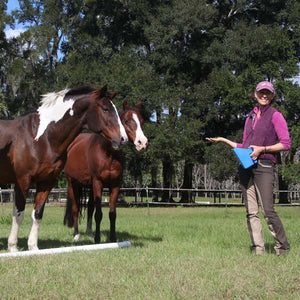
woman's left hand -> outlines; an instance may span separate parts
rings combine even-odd
[[[263,146],[250,145],[250,147],[248,147],[253,149],[253,151],[250,155],[250,156],[252,159],[253,160],[257,160],[259,156],[264,150],[265,147]]]

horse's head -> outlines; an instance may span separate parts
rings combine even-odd
[[[101,133],[107,140],[111,141],[113,148],[116,149],[120,147],[120,145],[125,144],[128,140],[127,134],[121,121],[116,108],[112,101],[116,94],[108,92],[106,86],[96,89],[90,94],[91,101],[90,102],[87,113],[87,128],[91,130],[96,133]]]
[[[135,105],[137,106],[133,109],[128,108],[128,103],[126,100],[123,104],[123,108],[121,113],[120,116],[122,123],[124,126],[127,134],[129,138],[134,144],[136,148],[137,151],[141,151],[143,149],[147,147],[148,141],[142,130],[142,128],[143,120],[141,116],[140,111],[141,104]]]

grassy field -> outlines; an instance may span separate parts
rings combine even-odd
[[[284,224],[291,246],[289,255],[278,258],[273,250],[273,240],[263,219],[267,254],[263,256],[255,256],[250,253],[250,241],[246,225],[245,211],[243,207],[224,208],[203,207],[199,208],[179,208],[151,208],[149,213],[148,208],[118,208],[117,231],[119,241],[129,241],[133,244],[130,248],[80,252],[76,252],[63,254],[0,259],[0,299],[300,299],[300,236],[299,207],[278,207],[277,210]],[[72,230],[62,225],[64,208],[47,206],[40,231],[39,244],[40,249],[75,245],[72,241]],[[6,252],[8,236],[11,224],[11,205],[0,206],[0,252]],[[27,205],[26,215],[20,231],[19,245],[23,250],[27,250],[27,238],[30,228],[30,219],[31,205]],[[109,224],[107,207],[105,207],[102,230],[102,241],[107,242]],[[85,219],[80,226],[81,236],[80,244],[92,244],[93,240],[84,234]]]

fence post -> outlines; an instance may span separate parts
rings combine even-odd
[[[11,185],[11,189],[13,189],[13,190],[10,194],[10,202],[14,202],[14,187],[15,186]]]
[[[149,204],[148,191],[148,186],[146,186],[146,190],[147,204],[148,212],[148,216],[150,216],[150,208]]]

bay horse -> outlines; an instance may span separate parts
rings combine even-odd
[[[74,228],[74,238],[76,241],[79,237],[78,226],[78,219],[82,204],[81,200],[83,187],[90,187],[88,206],[88,211],[87,232],[92,232],[92,218],[95,206],[96,207],[95,218],[96,225],[95,238],[94,236],[95,243],[100,243],[100,224],[103,216],[101,206],[102,191],[103,187],[108,187],[110,192],[109,205],[110,233],[110,241],[115,243],[116,239],[115,227],[116,217],[116,206],[121,184],[124,161],[124,156],[121,150],[114,150],[110,142],[101,136],[93,134],[80,134],[68,148],[67,161],[65,167],[65,173],[67,177],[68,185],[68,196],[66,210],[64,220],[64,224]],[[120,117],[122,123],[128,136],[129,140],[133,142],[137,151],[141,151],[142,149],[146,148],[148,141],[142,130],[143,119],[140,114],[140,103],[133,109],[129,108],[127,101],[124,102]]]
[[[38,233],[43,214],[45,203],[57,177],[63,168],[67,157],[67,148],[81,131],[86,128],[96,133],[100,133],[112,143],[113,148],[117,148],[128,140],[126,133],[112,100],[116,94],[107,91],[107,86],[100,88],[87,88],[68,89],[44,95],[38,110],[12,120],[0,120],[0,184],[14,183],[15,195],[11,230],[8,240],[8,250],[17,251],[18,232],[24,216],[27,195],[31,185],[36,183],[36,191],[34,199],[34,207],[31,215],[32,225],[28,240],[28,250],[38,250]]]

